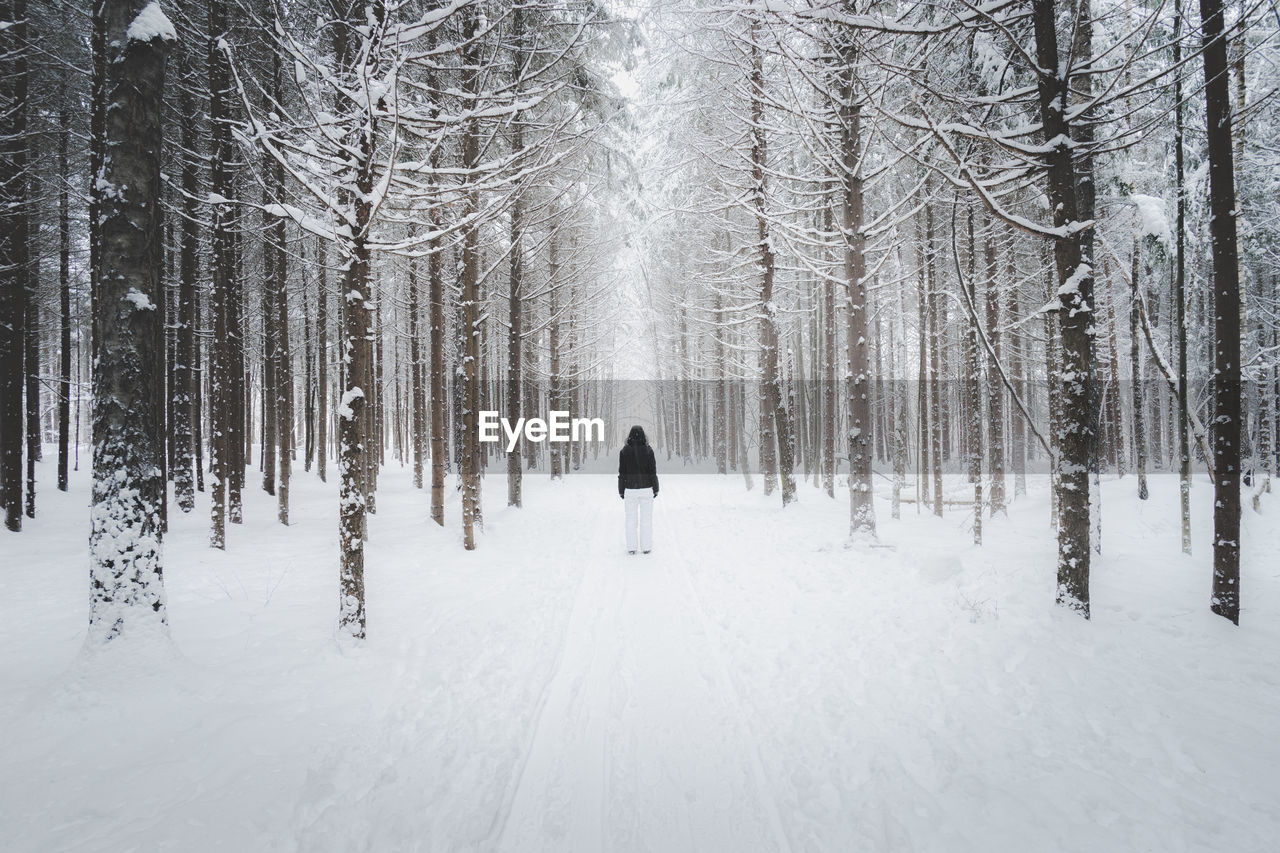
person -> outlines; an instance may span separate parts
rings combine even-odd
[[[639,548],[647,555],[652,549],[652,522],[653,502],[659,491],[659,486],[654,453],[641,426],[636,425],[631,428],[625,445],[619,453],[618,489],[620,497],[625,501],[625,538],[628,553],[634,555],[637,549],[637,531],[639,540]]]

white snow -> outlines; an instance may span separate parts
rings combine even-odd
[[[654,553],[625,556],[613,472],[525,476],[525,509],[507,509],[502,475],[486,482],[485,530],[474,553],[460,548],[457,495],[449,482],[445,529],[429,522],[428,499],[393,462],[384,471],[365,549],[369,639],[358,646],[337,643],[337,482],[294,471],[292,527],[275,523],[275,502],[248,477],[243,525],[229,525],[226,552],[208,549],[208,496],[187,516],[171,505],[163,559],[171,631],[86,649],[88,472],[75,472],[69,494],[53,489],[57,449],[45,448],[38,515],[18,534],[0,533],[0,731],[0,818],[6,851],[85,850],[361,850],[948,851],[1268,851],[1280,830],[1280,740],[1273,736],[1280,691],[1280,530],[1269,515],[1244,514],[1245,611],[1240,628],[1208,613],[1211,488],[1200,478],[1193,489],[1194,557],[1179,552],[1177,477],[1153,473],[1150,501],[1136,501],[1134,479],[1104,479],[1108,550],[1094,559],[1091,622],[1053,606],[1056,555],[1043,477],[1001,518],[984,521],[984,547],[971,546],[967,510],[890,516],[885,482],[877,481],[878,546],[845,547],[849,504],[801,483],[802,500],[786,509],[732,477],[665,474],[656,507]],[[953,497],[973,490],[958,477],[946,484]]]
[[[1166,210],[1164,200],[1159,197],[1135,193],[1130,196],[1137,208],[1139,215],[1139,233],[1141,237],[1153,237],[1166,249],[1172,245],[1172,228]]]
[[[1093,273],[1092,268],[1090,264],[1082,262],[1060,286],[1057,291],[1060,306],[1065,306],[1069,298],[1080,294],[1080,284]],[[1087,303],[1081,302],[1078,307],[1073,306],[1069,315],[1073,317],[1078,313],[1088,312],[1092,309]]]
[[[176,31],[173,25],[162,9],[159,3],[154,0],[139,12],[126,31],[126,38],[133,41],[146,42],[158,38],[164,41],[176,41],[177,37]]]
[[[122,300],[132,303],[137,310],[155,310],[156,306],[148,296],[135,288],[130,288]]]
[[[344,392],[337,408],[337,413],[339,417],[346,420],[350,420],[354,419],[355,415],[352,405],[355,401],[364,398],[364,393],[361,387],[354,387]]]

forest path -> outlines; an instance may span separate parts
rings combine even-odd
[[[685,514],[664,494],[656,506],[657,545],[650,555],[628,555],[622,550],[621,504],[593,516],[596,534],[579,558],[588,561],[569,621],[559,665],[550,684],[503,829],[500,849],[521,851],[688,850],[727,849],[786,850],[790,848],[738,700],[690,578],[686,562],[711,556],[687,550],[698,539],[683,532]]]
[[[456,490],[446,490],[446,527],[428,521],[428,499],[403,468],[384,472],[365,562],[370,636],[356,649],[334,643],[337,502],[334,484],[301,475],[293,485],[293,524],[279,526],[272,497],[252,488],[225,552],[208,548],[208,496],[191,515],[173,514],[164,549],[171,634],[85,654],[84,538],[88,476],[73,471],[72,492],[47,489],[43,513],[0,547],[9,593],[0,603],[0,725],[7,734],[0,770],[0,819],[7,851],[228,850],[328,853],[403,851],[897,851],[1272,850],[1280,821],[1280,747],[1265,709],[1280,706],[1280,577],[1273,565],[1280,535],[1270,516],[1246,515],[1251,617],[1236,629],[1203,606],[1213,490],[1197,485],[1197,558],[1179,553],[1177,477],[1153,477],[1149,501],[1134,498],[1131,480],[1104,482],[1104,505],[1118,516],[1097,566],[1091,623],[1053,606],[1054,552],[1044,483],[986,528],[986,544],[973,547],[966,514],[905,511],[896,521],[879,495],[881,548],[847,547],[848,503],[805,484],[791,507],[734,477],[694,476],[665,458],[652,555],[626,555],[614,477],[605,458],[559,482],[527,476],[524,509],[507,508],[504,477],[486,479],[485,530],[476,552],[462,550]]]

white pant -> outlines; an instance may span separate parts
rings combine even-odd
[[[625,489],[625,530],[627,550],[634,552],[637,548],[637,519],[639,528],[640,550],[647,551],[652,550],[652,519],[654,499],[652,488]]]

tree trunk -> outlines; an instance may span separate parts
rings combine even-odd
[[[1132,381],[1133,439],[1139,500],[1148,500],[1147,465],[1147,446],[1145,430],[1145,408],[1139,327],[1140,313],[1140,269],[1141,235],[1135,233],[1131,272],[1130,340],[1130,354]]]
[[[1188,424],[1189,420],[1185,272],[1186,192],[1185,186],[1184,137],[1182,99],[1181,0],[1174,0],[1173,46],[1174,80],[1174,115],[1175,119],[1174,146],[1176,204],[1174,298],[1178,382],[1177,393],[1178,418],[1177,423],[1179,467],[1181,532],[1182,553],[1191,554],[1191,523],[1190,512],[1191,462]]]
[[[326,481],[329,449],[329,419],[328,406],[330,393],[328,372],[329,362],[329,346],[328,337],[329,325],[327,271],[327,254],[325,244],[318,238],[316,250],[318,272],[317,291],[317,339],[316,444],[317,448],[316,465],[317,475],[322,482]]]
[[[420,285],[417,260],[409,262],[407,283],[409,288],[408,322],[410,369],[410,400],[411,412],[410,439],[412,446],[412,472],[414,488],[423,488],[424,453],[426,448],[426,391],[424,384],[422,359]]]
[[[104,149],[111,152],[99,181],[102,192],[97,335],[94,340],[94,475],[90,531],[91,577],[90,637],[102,642],[147,625],[166,623],[161,550],[161,503],[165,487],[161,469],[163,441],[156,412],[162,353],[157,351],[162,248],[161,174],[162,104],[166,57],[175,33],[157,10],[139,27],[134,19],[146,0],[105,0],[100,7],[110,52],[105,90],[111,109],[106,112]],[[114,187],[127,187],[129,192],[111,192]]]
[[[245,482],[246,468],[251,463],[250,394],[251,384],[248,379],[245,352],[245,292],[243,288],[240,267],[243,255],[242,248],[241,222],[237,222],[238,216],[231,214],[229,247],[230,265],[233,272],[228,281],[227,317],[228,385],[227,397],[230,415],[227,439],[227,519],[234,524],[243,523],[242,495]]]
[[[837,369],[836,300],[836,283],[829,274],[823,284],[823,344],[824,367],[822,379],[823,453],[823,487],[829,497],[835,498],[835,475],[837,467],[836,444],[837,421],[836,416]],[[823,233],[829,235],[834,232],[833,199],[823,205],[824,226]]]
[[[193,394],[199,396],[198,386],[193,389],[193,369],[196,358],[196,340],[194,335],[199,243],[197,197],[199,190],[198,165],[195,151],[194,104],[188,86],[180,86],[179,108],[182,140],[181,164],[182,216],[179,225],[179,264],[174,366],[172,376],[173,419],[171,434],[175,497],[180,510],[185,514],[194,510],[194,492],[192,456],[193,444]],[[179,74],[189,68],[189,63],[182,59],[179,64]]]
[[[211,194],[215,200],[211,205],[211,285],[209,297],[214,332],[210,347],[210,454],[211,530],[210,543],[213,548],[225,549],[228,490],[234,435],[231,423],[234,405],[229,330],[230,306],[235,259],[233,249],[229,205],[223,202],[232,192],[231,160],[234,155],[229,123],[230,74],[226,55],[219,44],[229,31],[225,0],[211,0],[208,6],[208,69],[210,100],[209,112],[211,144],[209,161]]]
[[[367,395],[365,414],[364,437],[367,444],[366,453],[362,456],[365,503],[366,512],[371,515],[377,512],[377,484],[384,453],[384,404],[382,384],[383,335],[382,304],[383,282],[371,273],[369,284],[370,335],[368,342],[369,357],[366,363],[366,375],[360,379],[360,384]],[[368,534],[366,518],[366,539]]]
[[[1058,603],[1089,617],[1090,519],[1090,470],[1096,438],[1092,327],[1095,321],[1093,270],[1082,249],[1079,203],[1070,124],[1067,119],[1071,105],[1070,81],[1058,76],[1059,58],[1054,0],[1031,0],[1037,62],[1043,70],[1038,76],[1038,97],[1045,140],[1050,149],[1046,155],[1048,197],[1055,227],[1066,231],[1053,241],[1058,288],[1061,359],[1059,370],[1061,412],[1058,441],[1060,457],[1056,488],[1058,492]]]
[[[264,251],[275,256],[271,268],[273,274],[265,283],[273,292],[272,300],[276,313],[274,325],[276,335],[274,373],[276,398],[275,403],[278,473],[276,480],[277,516],[280,524],[289,525],[289,494],[294,446],[293,372],[289,328],[287,228],[285,218],[276,216],[269,230]],[[270,190],[278,197],[283,196],[285,188],[284,165],[274,158],[264,171]],[[271,73],[273,100],[280,103],[284,96],[279,52],[273,52]]]
[[[560,284],[559,278],[560,268],[558,253],[558,236],[552,235],[548,247],[549,305],[548,339],[549,357],[549,374],[548,407],[553,410],[559,407],[561,388],[561,361],[559,288]],[[550,465],[550,476],[552,480],[561,479],[563,475],[563,459],[556,445],[551,445],[548,450]]]
[[[725,325],[725,317],[722,294],[717,290],[714,297],[713,315],[715,319],[714,338],[715,364],[715,419],[713,425],[713,445],[718,474],[727,474],[729,456],[728,379],[724,336],[727,332]]]
[[[523,305],[525,202],[523,189],[518,189],[510,213],[510,243],[508,309],[506,415],[512,425],[520,418],[523,400],[522,394],[523,366]],[[506,453],[508,496],[508,506],[522,507],[522,449],[518,445]],[[524,14],[522,6],[516,5],[512,11],[512,39],[516,45],[512,55],[513,77],[517,82],[524,71],[525,60],[520,41],[524,35]],[[524,126],[522,117],[518,114],[513,117],[511,151],[520,152],[524,149]]]
[[[999,380],[996,364],[988,361],[986,373],[988,401],[988,435],[990,488],[990,514],[1002,513],[1007,515],[1006,490],[1006,475],[1004,391]],[[1003,335],[1000,314],[1000,301],[995,226],[994,220],[988,220],[985,244],[985,319],[987,334],[996,362],[1003,363],[1004,354]]]
[[[447,461],[446,438],[446,415],[448,404],[445,370],[444,343],[445,327],[443,264],[440,255],[441,249],[437,241],[433,240],[430,245],[428,264],[430,328],[430,381],[431,519],[442,527],[444,523],[444,484]],[[437,224],[433,216],[432,229]]]
[[[1204,63],[1209,176],[1210,233],[1212,242],[1214,339],[1213,376],[1214,413],[1212,433],[1214,460],[1214,542],[1212,611],[1238,625],[1240,604],[1239,573],[1241,498],[1240,494],[1241,434],[1240,295],[1232,134],[1232,121],[1222,4],[1221,0],[1200,0]]]
[[[847,437],[849,461],[850,537],[876,537],[872,474],[872,420],[867,343],[868,292],[866,285],[865,237],[863,233],[863,182],[861,172],[861,106],[857,101],[854,78],[856,61],[855,49],[846,45],[841,49],[842,81],[840,110],[842,202],[841,226],[843,250],[843,268],[848,299],[847,308],[848,375],[847,388],[849,427]]]
[[[315,459],[316,399],[315,372],[316,363],[315,348],[315,334],[310,306],[312,302],[304,271],[303,293],[304,353],[304,450],[304,472],[310,472]],[[305,243],[299,246],[300,259],[305,262]]]
[[[370,293],[370,256],[365,237],[371,206],[358,194],[352,203],[357,219],[351,257],[347,259],[343,278],[344,316],[342,343],[345,364],[342,400],[338,408],[340,540],[341,563],[339,632],[363,639],[365,632],[364,571],[365,510],[366,504],[364,462],[366,455],[373,452],[365,433],[367,396],[361,385],[368,373],[371,344],[368,302]],[[371,169],[366,159],[361,165],[357,187],[366,194],[372,186]],[[361,134],[367,145],[360,153],[368,157],[372,152],[372,141],[368,134]]]
[[[760,24],[758,17],[751,20],[751,39],[750,48],[752,63],[750,74],[751,104],[751,168],[752,196],[757,228],[757,244],[761,271],[760,304],[761,369],[761,453],[766,495],[771,492],[775,465],[781,487],[783,507],[795,499],[795,483],[793,474],[794,444],[783,388],[778,349],[777,309],[774,303],[774,287],[776,260],[770,235],[766,203],[767,142],[764,125],[764,85],[763,52],[759,46]],[[846,274],[850,274],[849,260],[846,256]],[[845,210],[846,221],[851,214]],[[846,255],[853,250],[846,248]]]
[[[929,429],[930,456],[932,467],[933,501],[935,515],[942,518],[944,505],[943,488],[943,469],[944,419],[940,355],[941,343],[938,326],[939,294],[937,285],[935,227],[933,204],[926,202],[927,295],[926,299],[927,309],[929,352],[929,374],[927,382],[929,397],[930,424]]]
[[[22,504],[24,333],[28,287],[28,179],[26,162],[28,95],[28,30],[26,0],[11,0],[0,6],[0,20],[13,23],[0,31],[0,121],[5,122],[0,128],[0,491],[8,530],[21,530]]]
[[[929,370],[927,324],[929,298],[928,293],[929,287],[927,272],[931,267],[927,259],[931,250],[926,240],[916,240],[919,244],[917,319],[918,360],[917,369],[917,409],[918,415],[917,442],[918,446],[917,511],[928,502],[931,447],[929,380]],[[929,189],[926,182],[926,197]],[[926,212],[927,223],[929,218]]]
[[[1014,474],[1014,496],[1026,495],[1027,429],[1022,417],[1013,416],[1011,420],[1011,435],[1012,466]],[[1010,344],[1008,348],[1011,380],[1014,386],[1030,404],[1029,384],[1024,375],[1024,363],[1022,351],[1023,339],[1020,326],[1016,325],[1011,329]],[[1010,252],[1008,261],[1009,303],[1008,316],[1012,318],[1021,317],[1021,312],[1014,254]]]
[[[902,334],[897,336],[893,318],[890,322],[889,335],[891,351],[896,368],[890,373],[891,391],[895,400],[893,421],[891,425],[893,432],[892,458],[893,464],[893,496],[892,517],[897,520],[901,515],[901,493],[905,486],[908,448],[908,434],[907,413],[908,399],[906,375],[907,354],[906,345],[906,320],[903,296],[905,290],[905,286],[897,288],[896,318],[902,329]],[[901,271],[901,257],[899,252],[898,265]]]
[[[468,225],[462,237],[461,284],[461,325],[457,332],[462,338],[462,395],[460,465],[459,473],[462,490],[462,513],[464,549],[475,549],[475,530],[481,497],[481,448],[478,438],[478,412],[480,403],[479,290],[480,260],[479,223]],[[463,13],[466,48],[462,50],[463,74],[463,91],[473,97],[478,94],[480,85],[479,50],[477,45],[480,29],[477,9],[469,6]],[[461,141],[462,167],[473,176],[479,168],[481,155],[478,120],[473,117],[466,122]],[[464,193],[464,217],[479,214],[479,189],[471,185]]]
[[[278,293],[276,264],[279,256],[274,241],[274,224],[277,217],[264,209],[262,216],[262,233],[265,238],[261,243],[263,277],[261,290],[262,346],[261,386],[262,390],[261,453],[262,489],[269,495],[276,496],[278,404],[280,398],[277,373],[279,362],[277,347],[279,338],[277,302]],[[261,165],[264,178],[262,201],[264,206],[276,203],[279,190],[274,186],[272,156],[265,153]]]
[[[33,257],[29,247],[25,252],[25,290],[23,331],[25,395],[26,490],[24,510],[27,517],[35,518],[36,484],[36,463],[41,457],[40,392],[39,378],[41,370],[39,355],[39,343],[40,323],[37,284],[39,280],[39,254]],[[39,221],[26,225],[28,240],[32,230],[39,234]],[[24,192],[28,196],[26,204],[30,204],[30,187]]]
[[[59,447],[58,464],[58,489],[67,492],[69,485],[70,404],[72,391],[71,376],[71,284],[70,280],[71,226],[69,211],[69,186],[71,178],[69,166],[69,154],[71,111],[67,90],[68,68],[60,72],[58,157],[60,182],[58,194],[59,208],[60,356],[58,411]]]
[[[974,489],[973,518],[973,540],[975,544],[982,544],[983,490],[982,486],[983,428],[982,417],[980,348],[977,307],[976,265],[977,245],[975,236],[973,207],[969,204],[967,214],[968,248],[968,269],[967,282],[961,284],[968,289],[967,301],[974,309],[968,319],[964,344],[965,369],[966,375],[964,383],[967,468],[968,478]]]
[[[290,345],[287,278],[286,225],[284,217],[277,217],[271,232],[271,250],[276,256],[272,286],[275,292],[273,301],[277,312],[276,330],[277,334],[275,375],[277,395],[276,405],[278,449],[278,472],[276,488],[278,521],[282,524],[289,525],[289,489],[292,470],[294,423],[292,359]],[[273,183],[276,188],[282,188],[284,183],[283,167],[277,161],[274,165],[275,174]],[[278,60],[275,75],[279,81]],[[277,85],[277,98],[281,94]]]

